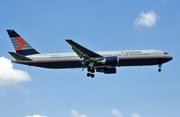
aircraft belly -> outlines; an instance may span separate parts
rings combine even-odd
[[[53,62],[37,62],[27,63],[28,65],[33,66],[41,67],[46,68],[58,69],[65,68],[75,68],[82,67],[82,62],[80,61],[67,61],[59,62],[55,62],[51,61]]]

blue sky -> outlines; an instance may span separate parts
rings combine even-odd
[[[138,1],[134,0],[129,1],[117,0],[107,0],[103,1],[97,0],[90,1],[86,0],[62,0],[40,1],[6,0],[2,0],[0,6],[0,43],[1,45],[0,54],[0,117],[178,117],[180,114],[180,66],[179,62],[180,58],[179,54],[180,46],[180,4],[179,0]],[[61,52],[72,52],[71,48],[64,40],[69,38],[74,40],[86,47],[94,51],[107,50],[121,50],[130,49],[134,50],[141,49],[156,49],[166,51],[173,56],[173,60],[163,65],[161,74],[157,72],[158,66],[142,67],[122,67],[118,68],[117,74],[109,75],[105,75],[100,73],[96,73],[96,77],[93,79],[86,77],[86,70],[76,69],[53,70],[26,66],[10,63],[9,59],[14,59],[7,53],[10,51],[15,51],[7,34],[6,29],[14,29],[35,48],[42,53]]]

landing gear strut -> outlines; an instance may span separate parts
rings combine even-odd
[[[158,68],[158,72],[162,72],[161,71],[162,64],[158,64],[159,70]]]
[[[89,67],[87,70],[89,71],[87,72],[91,72],[94,73],[95,72],[94,68]]]

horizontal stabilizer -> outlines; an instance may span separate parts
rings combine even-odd
[[[13,52],[9,52],[9,54],[10,54],[17,60],[19,60],[30,61],[32,60],[20,54]]]

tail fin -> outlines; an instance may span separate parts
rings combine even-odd
[[[11,29],[12,30],[7,30],[9,36],[15,49],[18,54],[26,56],[29,55],[35,54],[39,54],[39,52],[37,51],[30,45],[17,33],[13,30]]]

